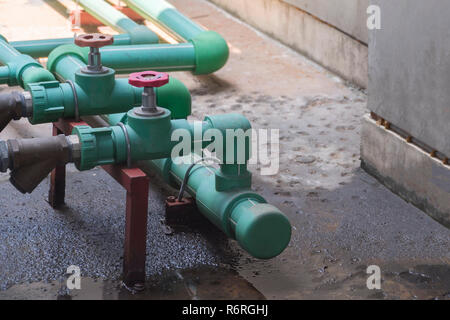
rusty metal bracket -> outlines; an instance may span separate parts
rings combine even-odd
[[[123,282],[126,287],[138,292],[144,290],[145,278],[146,245],[147,231],[148,201],[149,187],[149,178],[143,171],[137,168],[128,168],[118,165],[106,165],[101,167],[120,184],[126,191],[126,204],[125,235],[123,269]],[[54,169],[51,174],[51,179],[49,195],[49,203],[54,208],[64,204],[65,190],[65,166],[61,166]],[[53,124],[53,135],[61,134],[70,135],[74,126],[87,125],[83,122],[75,122],[72,120],[61,120]]]
[[[188,197],[187,198],[183,197],[180,202],[175,196],[169,196],[165,201],[165,219],[164,223],[171,228],[173,227],[190,225],[199,221],[203,218],[198,212],[194,198]]]

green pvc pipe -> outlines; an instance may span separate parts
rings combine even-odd
[[[17,41],[9,42],[15,49],[24,54],[26,54],[34,58],[47,57],[52,50],[59,46],[74,43],[74,37],[70,38],[48,39],[37,40]],[[125,33],[125,34],[114,35],[114,45],[131,45],[131,39],[130,35]]]
[[[125,3],[131,8],[147,19],[151,20],[152,19],[157,20],[186,40],[191,40],[206,30],[183,15],[173,6],[164,0],[154,0],[150,1],[146,0],[124,0]]]
[[[0,37],[0,62],[7,67],[9,73],[7,82],[9,86],[19,85],[26,89],[28,84],[38,81],[50,81],[55,80],[54,76],[49,71],[45,69],[35,60],[31,57],[23,54],[18,51],[12,46],[2,37]],[[3,73],[5,73],[7,69],[3,69]]]
[[[110,26],[120,32],[128,33],[130,35],[133,44],[152,43],[157,43],[159,40],[156,34],[145,26],[138,24],[116,9],[104,1],[102,0],[77,0],[77,3],[83,7],[87,12],[105,24]]]
[[[200,164],[194,167],[190,173],[186,191],[196,199],[197,207],[202,214],[229,237],[238,241],[241,247],[253,256],[260,259],[270,259],[280,254],[289,245],[291,234],[291,226],[289,221],[283,213],[276,207],[267,203],[263,197],[248,188],[238,188],[224,192],[217,191],[216,184],[217,169]],[[170,159],[161,159],[147,162],[150,167],[154,169],[173,187],[178,187],[183,180],[190,165],[186,164],[176,164]]]
[[[130,73],[144,70],[165,71],[194,71],[196,68],[196,56],[195,49],[192,43],[183,43],[174,45],[164,44],[145,45],[116,47],[105,47],[100,50],[103,64],[114,69],[119,73]]]
[[[165,44],[108,46],[101,49],[102,61],[104,65],[114,69],[119,73],[127,73],[144,70],[171,71],[191,71],[195,74],[210,74],[224,66],[228,58],[229,50],[226,42],[219,34],[213,31],[206,31],[182,15],[170,5],[164,1],[152,1],[152,11],[157,17],[162,17],[174,31],[185,31],[185,35],[190,41],[186,43],[170,45]],[[94,0],[82,0],[81,4],[93,12],[101,12],[103,16],[108,17],[107,22],[113,24],[119,24],[128,28],[131,43],[139,43],[138,31],[133,33],[131,27],[134,23],[133,21],[124,23],[116,15],[116,10],[108,5],[104,1]],[[54,40],[42,40],[17,43],[18,48],[35,56],[46,55],[50,49],[68,39],[58,39]],[[82,57],[83,61],[87,62],[87,50],[82,50],[76,46],[64,45],[56,48],[52,53],[53,57],[49,57],[49,65],[60,56],[69,52],[73,52]],[[139,4],[146,10],[150,7],[148,3],[140,1],[133,1],[135,5]],[[128,35],[118,36],[123,45],[128,39]],[[113,11],[110,17],[109,10],[101,10],[105,5]],[[163,12],[170,12],[166,14],[156,14]]]
[[[267,259],[277,256],[286,248],[290,241],[291,233],[291,226],[289,221],[279,209],[267,203],[263,197],[253,192],[250,188],[242,186],[224,191],[219,191],[217,187],[217,176],[221,174],[219,169],[198,164],[194,166],[190,172],[186,190],[189,194],[195,198],[199,211],[229,237],[237,240],[240,246],[256,258]],[[169,158],[164,159],[150,160],[141,162],[147,167],[161,175],[164,180],[173,187],[178,188],[184,179],[191,164],[177,164]],[[106,121],[113,126],[120,122],[127,123],[126,114],[107,115]],[[225,115],[225,122],[218,125],[230,126],[231,124]]]
[[[0,84],[7,84],[9,79],[9,74],[10,72],[8,67],[6,66],[0,66]]]
[[[150,1],[142,0],[123,0],[127,5],[146,18],[156,20],[164,25],[194,45],[195,53],[195,74],[209,74],[218,70],[224,66],[229,56],[229,49],[225,40],[217,33],[213,31],[207,31],[203,28],[180,13],[174,6],[163,0],[154,0]]]
[[[47,66],[61,82],[71,81],[75,87],[79,116],[84,116],[105,114],[125,112],[134,107],[141,105],[143,88],[138,88],[131,86],[126,78],[115,79],[115,70],[109,69],[105,74],[92,75],[84,74],[79,70],[87,66],[81,56],[86,49],[75,47],[80,53],[64,51],[64,54],[50,54]],[[69,83],[53,82],[32,83],[29,88],[33,101],[33,112],[29,122],[33,124],[53,122],[61,118],[68,118],[76,116],[75,98],[72,88]],[[175,118],[186,118],[191,112],[191,99],[189,91],[179,80],[171,77],[168,84],[156,89],[157,104],[173,112]],[[63,47],[59,47],[53,52],[63,50]]]

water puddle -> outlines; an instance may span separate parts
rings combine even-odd
[[[0,299],[9,299],[68,300],[145,300],[149,299],[156,300],[162,299],[183,300],[201,300],[205,299],[222,300],[234,300],[249,299],[262,300],[266,298],[248,282],[233,270],[225,268],[199,267],[194,269],[176,270],[168,271],[160,276],[152,277],[146,281],[146,288],[142,293],[134,294],[124,288],[120,281],[116,281],[87,278],[81,278],[81,290],[68,290],[63,282],[57,281],[28,283],[15,285],[4,291],[0,291]]]

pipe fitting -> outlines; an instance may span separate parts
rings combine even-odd
[[[50,172],[58,165],[64,165],[70,162],[78,161],[80,154],[80,143],[77,136],[69,136],[60,135],[52,137],[25,139],[13,139],[6,141],[0,141],[0,172],[6,172],[8,168],[11,170],[10,181],[21,193],[31,193]]]
[[[67,55],[73,55],[79,57],[81,61],[87,64],[89,59],[88,58],[90,49],[86,47],[80,47],[73,44],[69,44],[65,45],[62,45],[51,51],[49,55],[48,54],[47,69],[54,74],[56,65],[59,59]]]
[[[216,32],[212,31],[204,31],[189,41],[195,46],[196,67],[194,73],[195,74],[210,74],[222,68],[227,62],[229,55],[229,48],[224,38]]]
[[[23,117],[28,117],[32,111],[31,95],[27,92],[20,93],[22,92],[12,91],[14,92],[4,94],[0,94],[0,132],[8,125],[11,120],[18,120]]]
[[[9,86],[19,85],[26,88],[29,81],[39,81],[54,80],[53,75],[49,71],[44,69],[41,65],[30,56],[22,54],[7,42],[0,38],[0,62],[8,67],[9,71],[8,82]]]

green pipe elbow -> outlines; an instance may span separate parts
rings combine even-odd
[[[22,80],[24,89],[28,90],[28,85],[32,83],[51,81],[52,81],[56,80],[52,73],[45,69],[41,67],[37,67],[33,65],[25,69],[22,74]]]
[[[186,119],[191,113],[191,95],[189,91],[185,85],[179,80],[173,77],[169,77],[169,83],[161,87],[155,89],[157,98],[157,105],[164,108],[168,109],[171,113],[172,119]]]
[[[222,68],[227,62],[229,55],[229,49],[227,43],[221,35],[213,31],[205,31],[190,40],[193,44],[195,48],[196,62],[196,66],[194,74],[210,74]]]
[[[72,55],[76,56],[86,64],[88,63],[89,48],[85,47],[84,48],[76,46],[75,44],[69,44],[63,45],[58,47],[50,52],[47,63],[47,68],[50,72],[55,73],[56,69],[56,65],[60,58],[68,55]]]
[[[7,82],[9,86],[19,85],[25,88],[30,81],[41,81],[54,80],[53,74],[46,70],[36,61],[30,56],[22,54],[19,52],[7,42],[3,40],[4,38],[0,39],[0,62],[7,66],[9,71],[8,82]]]

